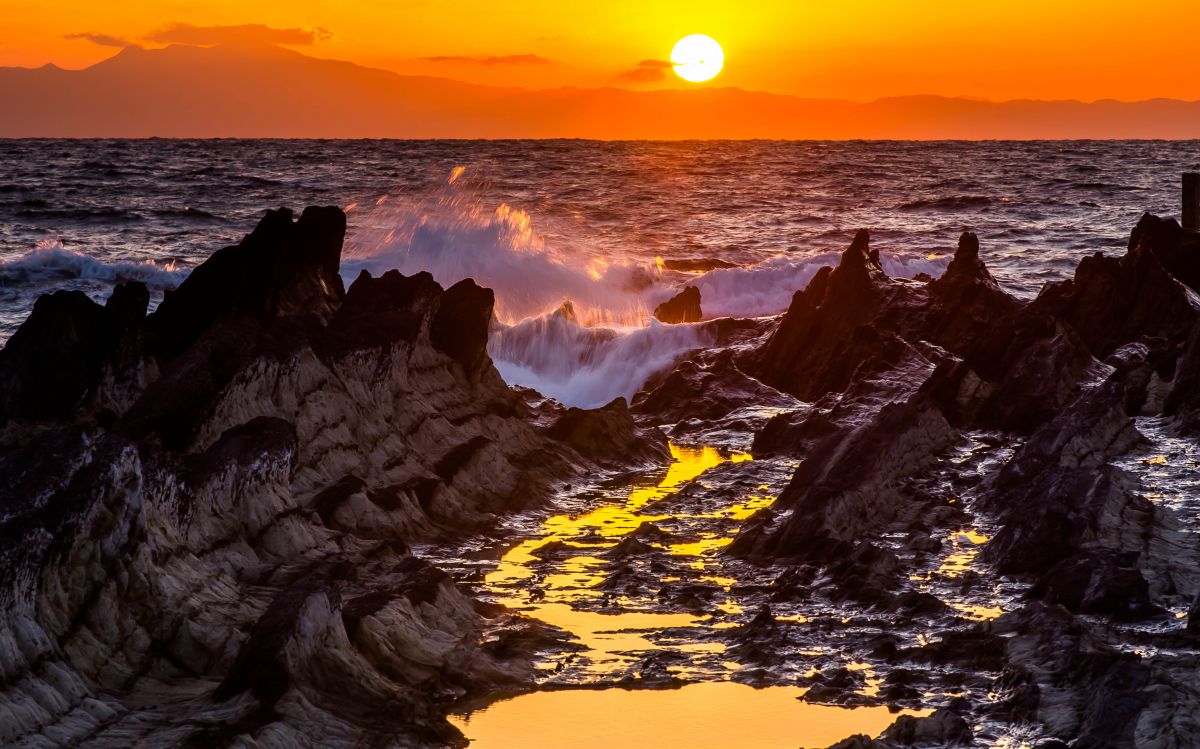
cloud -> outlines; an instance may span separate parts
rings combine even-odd
[[[64,38],[70,40],[84,40],[102,46],[124,48],[132,45],[133,43],[125,39],[107,34],[92,32],[83,32],[79,33],[66,34]]]
[[[666,80],[666,72],[673,67],[673,62],[662,60],[648,59],[640,61],[634,68],[619,73],[619,78],[638,83],[651,83]]]
[[[491,55],[485,56],[443,55],[422,57],[418,59],[428,62],[437,63],[451,63],[484,65],[488,66],[499,65],[543,65],[548,64],[552,61],[542,56],[534,54],[511,54],[496,56]]]
[[[309,45],[333,38],[332,33],[322,28],[307,29],[295,28],[274,28],[261,24],[198,26],[187,23],[173,23],[147,34],[144,39],[161,43],[175,43],[195,45],[209,45],[227,43],[246,43],[300,45]]]

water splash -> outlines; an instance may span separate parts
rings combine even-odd
[[[488,351],[508,384],[527,386],[572,406],[597,407],[619,396],[629,398],[655,374],[671,366],[684,352],[711,342],[703,327],[661,325],[652,319],[651,310],[688,283],[700,287],[705,318],[761,316],[785,311],[795,291],[804,287],[821,266],[837,264],[838,252],[804,257],[778,255],[748,266],[712,270],[699,275],[666,271],[660,263],[643,262],[636,251],[603,250],[583,237],[572,236],[567,243],[550,242],[536,229],[534,215],[505,203],[489,207],[469,169],[456,165],[433,189],[396,198],[384,195],[358,216],[359,227],[348,241],[341,270],[348,281],[365,269],[376,275],[392,268],[406,274],[428,271],[445,287],[468,277],[496,292],[496,321]],[[946,259],[883,257],[885,268],[894,275],[940,274]]]
[[[394,268],[407,275],[428,270],[444,287],[468,277],[496,292],[496,319],[509,324],[553,311],[565,300],[571,301],[579,318],[589,324],[635,325],[647,317],[645,291],[658,284],[656,267],[605,257],[582,240],[567,248],[551,245],[535,230],[533,218],[527,211],[502,203],[491,208],[485,204],[460,166],[453,169],[446,180],[427,193],[377,201],[349,241],[343,257],[343,275],[349,280],[365,269],[375,274]]]
[[[669,367],[686,351],[712,343],[711,334],[701,325],[667,325],[651,320],[645,326],[620,328],[588,327],[577,321],[570,304],[552,313],[524,320],[514,325],[496,324],[487,347],[499,372],[508,384],[530,387],[567,405],[589,408],[601,406],[618,397],[631,398],[651,376]]]

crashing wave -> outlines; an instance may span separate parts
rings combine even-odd
[[[396,200],[381,198],[360,220],[343,259],[342,276],[349,282],[363,269],[377,275],[393,268],[407,275],[427,270],[444,287],[468,278],[494,290],[496,321],[489,350],[499,370],[509,384],[527,386],[571,406],[597,407],[619,396],[631,397],[653,374],[671,365],[683,352],[705,343],[705,334],[696,326],[663,326],[650,317],[650,310],[676,293],[684,283],[700,287],[705,318],[763,316],[786,311],[794,292],[804,287],[821,266],[838,264],[837,252],[805,257],[779,255],[746,267],[717,267],[698,275],[665,270],[665,263],[650,264],[630,258],[615,258],[582,240],[565,247],[555,246],[535,230],[531,214],[504,204],[489,209],[472,190],[462,168],[457,166],[440,186],[429,192]],[[947,260],[883,256],[883,265],[891,276],[940,275]]]
[[[189,269],[177,268],[173,264],[157,264],[151,261],[123,261],[107,262],[85,254],[66,249],[59,240],[49,240],[38,244],[34,249],[14,259],[0,262],[0,284],[9,285],[49,282],[67,279],[87,279],[117,283],[132,280],[141,281],[154,290],[175,288],[188,275]]]
[[[489,341],[488,350],[499,372],[508,384],[528,387],[568,405],[589,408],[602,406],[617,397],[631,398],[651,376],[667,368],[686,351],[712,343],[711,334],[701,325],[666,325],[653,320],[643,327],[621,328],[587,327],[577,321],[572,306],[568,303],[550,314],[524,320],[514,325],[496,324]]]

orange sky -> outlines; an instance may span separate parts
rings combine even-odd
[[[667,59],[674,40],[689,33],[709,33],[726,48],[726,70],[710,84],[808,96],[868,100],[882,96],[927,93],[1001,100],[1014,98],[1141,99],[1159,96],[1200,100],[1200,64],[1194,54],[1200,27],[1200,4],[1195,0],[1095,1],[1007,0],[996,2],[863,0],[819,3],[791,0],[656,2],[649,0],[579,3],[560,0],[456,1],[419,0],[376,5],[315,0],[169,0],[157,3],[83,0],[0,0],[0,65],[83,67],[113,54],[121,41],[157,47],[169,40],[204,42],[220,34],[205,27],[256,24],[292,31],[272,36],[310,55],[347,60],[404,73],[432,74],[476,82],[538,88],[563,86],[690,87],[668,71],[659,79],[653,70],[636,73],[639,61]],[[168,30],[172,24],[203,27]]]

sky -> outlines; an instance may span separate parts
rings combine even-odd
[[[318,57],[345,60],[407,74],[435,75],[484,84],[537,88],[610,86],[635,89],[725,86],[811,97],[867,101],[892,95],[933,94],[999,101],[1022,98],[1132,101],[1158,97],[1200,100],[1200,63],[1193,52],[1200,29],[1200,4],[1193,0],[1063,2],[1054,0],[1008,0],[1000,2],[865,0],[830,2],[791,0],[656,2],[649,0],[574,3],[569,0],[441,1],[423,0],[373,4],[312,0],[168,0],[156,3],[121,0],[0,0],[0,66],[36,67],[48,63],[79,69],[111,56],[125,43],[155,48],[170,43],[208,44],[233,38],[267,40]],[[723,45],[727,62],[720,76],[705,84],[685,83],[662,65],[676,40],[691,33],[707,33]]]

